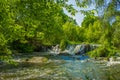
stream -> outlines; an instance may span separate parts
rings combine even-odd
[[[16,66],[12,65],[6,65],[5,67],[1,67],[0,70],[0,80],[99,80],[103,79],[101,80],[106,80],[105,74],[102,69],[104,65],[105,64],[102,64],[98,63],[86,56],[76,56],[74,57],[62,55],[56,56],[51,56],[45,55],[47,56],[43,56],[48,58],[48,61],[44,63],[33,63],[23,62],[19,62],[19,65]],[[26,57],[22,58],[20,59],[22,60],[26,58]],[[38,55],[37,57],[39,57]]]

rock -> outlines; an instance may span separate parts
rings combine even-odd
[[[77,45],[74,50],[73,52],[75,53],[75,54],[80,52],[82,47],[84,46],[81,45]]]
[[[53,53],[55,55],[82,55],[88,52],[97,48],[98,47],[100,46],[96,44],[76,44],[74,45],[68,45],[64,51],[62,51],[59,49],[59,45],[53,46],[51,51],[50,49],[50,53]]]
[[[33,57],[29,59],[28,58],[27,62],[34,63],[43,63],[48,61],[49,60],[45,57]]]
[[[74,52],[76,55],[80,55],[85,53],[85,45],[84,44],[82,45],[77,45],[74,50]]]
[[[81,55],[86,53],[90,51],[91,51],[91,47],[90,44],[83,44],[81,45],[77,45],[74,50],[74,53],[78,55]]]

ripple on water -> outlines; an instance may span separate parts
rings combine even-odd
[[[52,59],[50,60],[46,63],[39,65],[36,64],[32,65],[34,64],[29,64],[29,66],[20,66],[16,68],[10,69],[7,70],[0,73],[0,75],[3,79],[4,80],[41,80],[39,79],[44,80],[52,80],[50,79],[55,80],[84,80],[88,79],[89,80],[93,79],[97,80],[101,80],[101,78],[103,75],[100,69],[99,70],[99,65],[96,65],[94,62],[85,60],[84,61],[76,60],[56,60]]]

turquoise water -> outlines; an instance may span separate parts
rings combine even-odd
[[[45,63],[30,63],[24,62],[26,63],[20,63],[18,66],[8,65],[7,66],[0,69],[1,73],[0,71],[0,80],[105,80],[104,78],[104,74],[101,68],[100,69],[100,64],[96,63],[92,60],[89,60],[89,58],[84,56],[84,58],[82,58],[79,56],[74,57],[68,56],[53,56],[48,58],[50,59]]]
[[[97,80],[101,80],[102,74],[100,70],[99,68],[98,70],[98,66],[91,62],[81,62],[77,60],[73,61],[68,61],[64,64],[62,66],[63,69],[65,69],[65,72],[70,73],[71,77],[74,78],[80,78],[84,80],[89,79],[89,80],[93,79]]]
[[[100,68],[100,64],[96,63],[92,60],[91,60],[86,56],[77,56],[77,58],[73,57],[75,58],[71,58],[70,56],[70,58],[67,56],[62,56],[62,59],[66,60],[65,61],[65,63],[61,65],[61,68],[59,69],[63,70],[71,76],[68,77],[70,77],[77,80],[81,79],[84,80],[99,80],[103,79],[104,75],[103,71],[102,73],[102,68]]]

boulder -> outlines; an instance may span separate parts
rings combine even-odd
[[[84,44],[80,45],[77,45],[74,50],[74,53],[77,55],[81,55],[86,53],[91,50],[91,48],[89,44]]]
[[[48,61],[49,60],[45,57],[33,57],[29,59],[26,59],[27,62],[34,63],[43,63]]]

